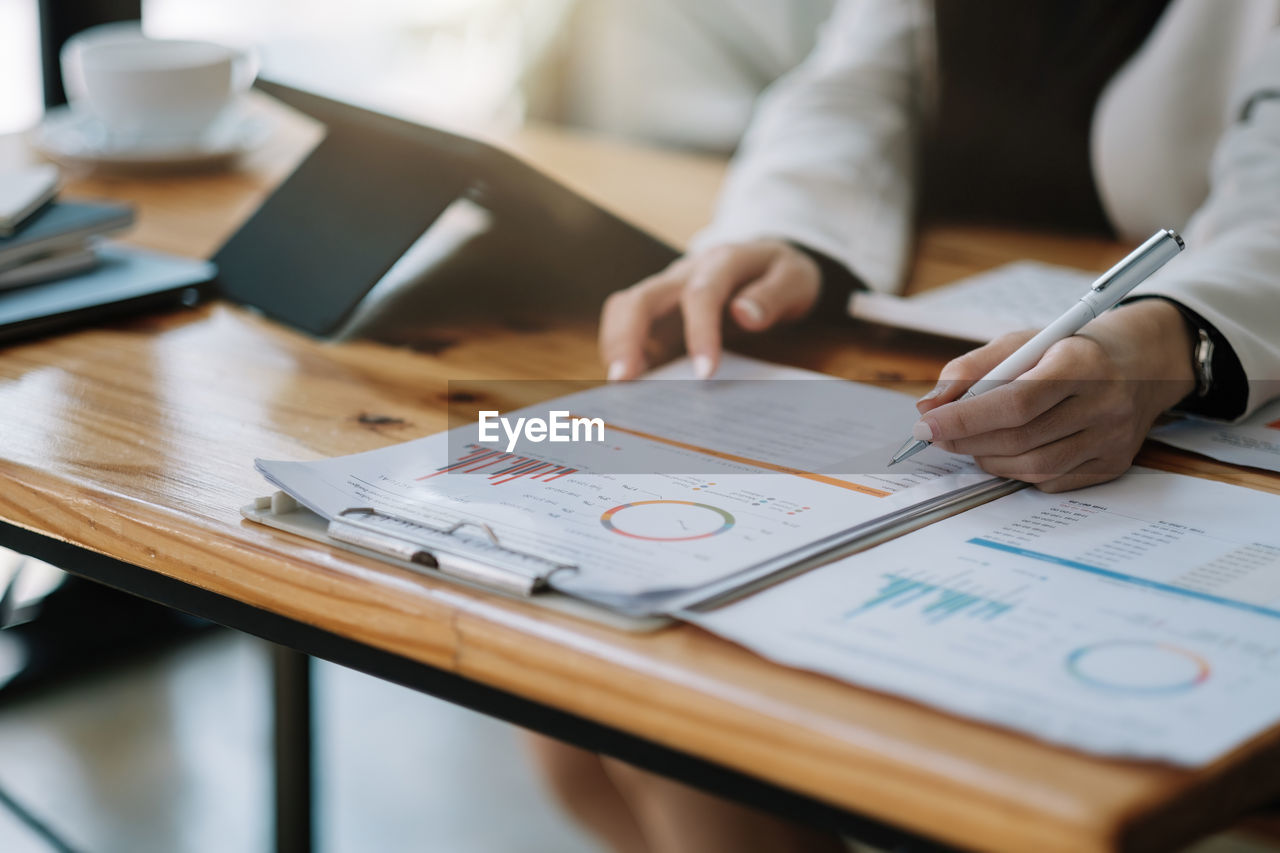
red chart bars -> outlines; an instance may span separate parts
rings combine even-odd
[[[418,479],[425,480],[447,473],[484,473],[492,485],[501,485],[523,478],[548,483],[567,475],[575,473],[578,469],[555,464],[532,457],[498,451],[473,443],[467,445],[468,452],[456,461]]]

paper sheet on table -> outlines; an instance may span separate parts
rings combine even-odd
[[[1029,261],[1011,263],[908,298],[876,293],[857,293],[853,302],[852,313],[855,317],[891,326],[981,343],[985,343],[1008,332],[1044,328],[1080,299],[1096,276],[1076,269]]]
[[[769,658],[1089,752],[1198,765],[1209,761],[1280,720],[1280,560],[1280,496],[1178,475],[1136,468],[1119,481],[1059,496],[1026,489],[781,584],[719,611],[686,617]]]
[[[669,595],[785,559],[822,538],[929,498],[990,480],[967,459],[932,449],[889,471],[886,463],[917,416],[909,395],[726,355],[718,382],[651,382],[604,385],[510,414],[564,410],[607,421],[605,444],[522,445],[511,455],[477,443],[475,425],[367,453],[307,463],[258,460],[258,468],[267,478],[328,519],[348,508],[367,507],[441,528],[462,521],[489,524],[505,546],[578,567],[577,572],[556,574],[553,584],[559,590],[614,606],[639,596]],[[686,363],[655,373],[664,380],[692,375]]]
[[[1261,408],[1249,418],[1239,424],[1225,424],[1193,418],[1185,418],[1159,426],[1150,433],[1149,438],[1224,462],[1280,472],[1280,399]]]

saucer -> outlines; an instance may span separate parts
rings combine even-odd
[[[72,167],[107,168],[137,170],[151,168],[216,168],[228,165],[232,160],[261,146],[270,134],[273,124],[262,110],[250,104],[235,105],[196,137],[178,138],[153,137],[144,142],[114,138],[98,118],[67,106],[50,109],[41,125],[35,130],[32,141],[37,150],[55,162]]]

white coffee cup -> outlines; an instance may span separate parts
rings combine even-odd
[[[88,30],[71,38],[60,53],[64,82],[72,108],[96,117],[118,143],[143,145],[177,145],[195,142],[252,82],[257,64],[249,53],[212,42],[147,38],[136,24],[113,24]]]

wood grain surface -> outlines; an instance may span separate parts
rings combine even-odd
[[[254,457],[309,459],[368,450],[444,429],[450,380],[509,378],[600,378],[591,322],[441,328],[429,354],[361,342],[338,345],[315,341],[226,304],[149,317],[0,350],[0,519],[621,729],[830,802],[961,846],[1006,851],[1167,850],[1280,794],[1280,728],[1267,733],[1211,766],[1192,772],[1157,765],[1094,759],[887,696],[777,666],[689,626],[649,636],[630,636],[291,537],[240,520],[238,506],[269,489],[252,467]],[[673,241],[683,241],[708,216],[724,164],[704,158],[649,150],[532,127],[503,140],[508,146],[613,210]],[[135,177],[69,176],[68,195],[129,200],[139,205],[140,223],[131,241],[199,256],[210,254],[291,167],[316,131],[283,113],[275,140],[232,173]],[[747,353],[849,377],[923,387],[962,346],[847,322],[739,343]],[[923,288],[1024,256],[1097,269],[1120,257],[1125,248],[1100,241],[965,227],[932,230],[922,241],[912,287]],[[1141,458],[1149,464],[1280,492],[1280,478],[1155,448]],[[18,140],[0,142],[5,163],[29,157]]]

